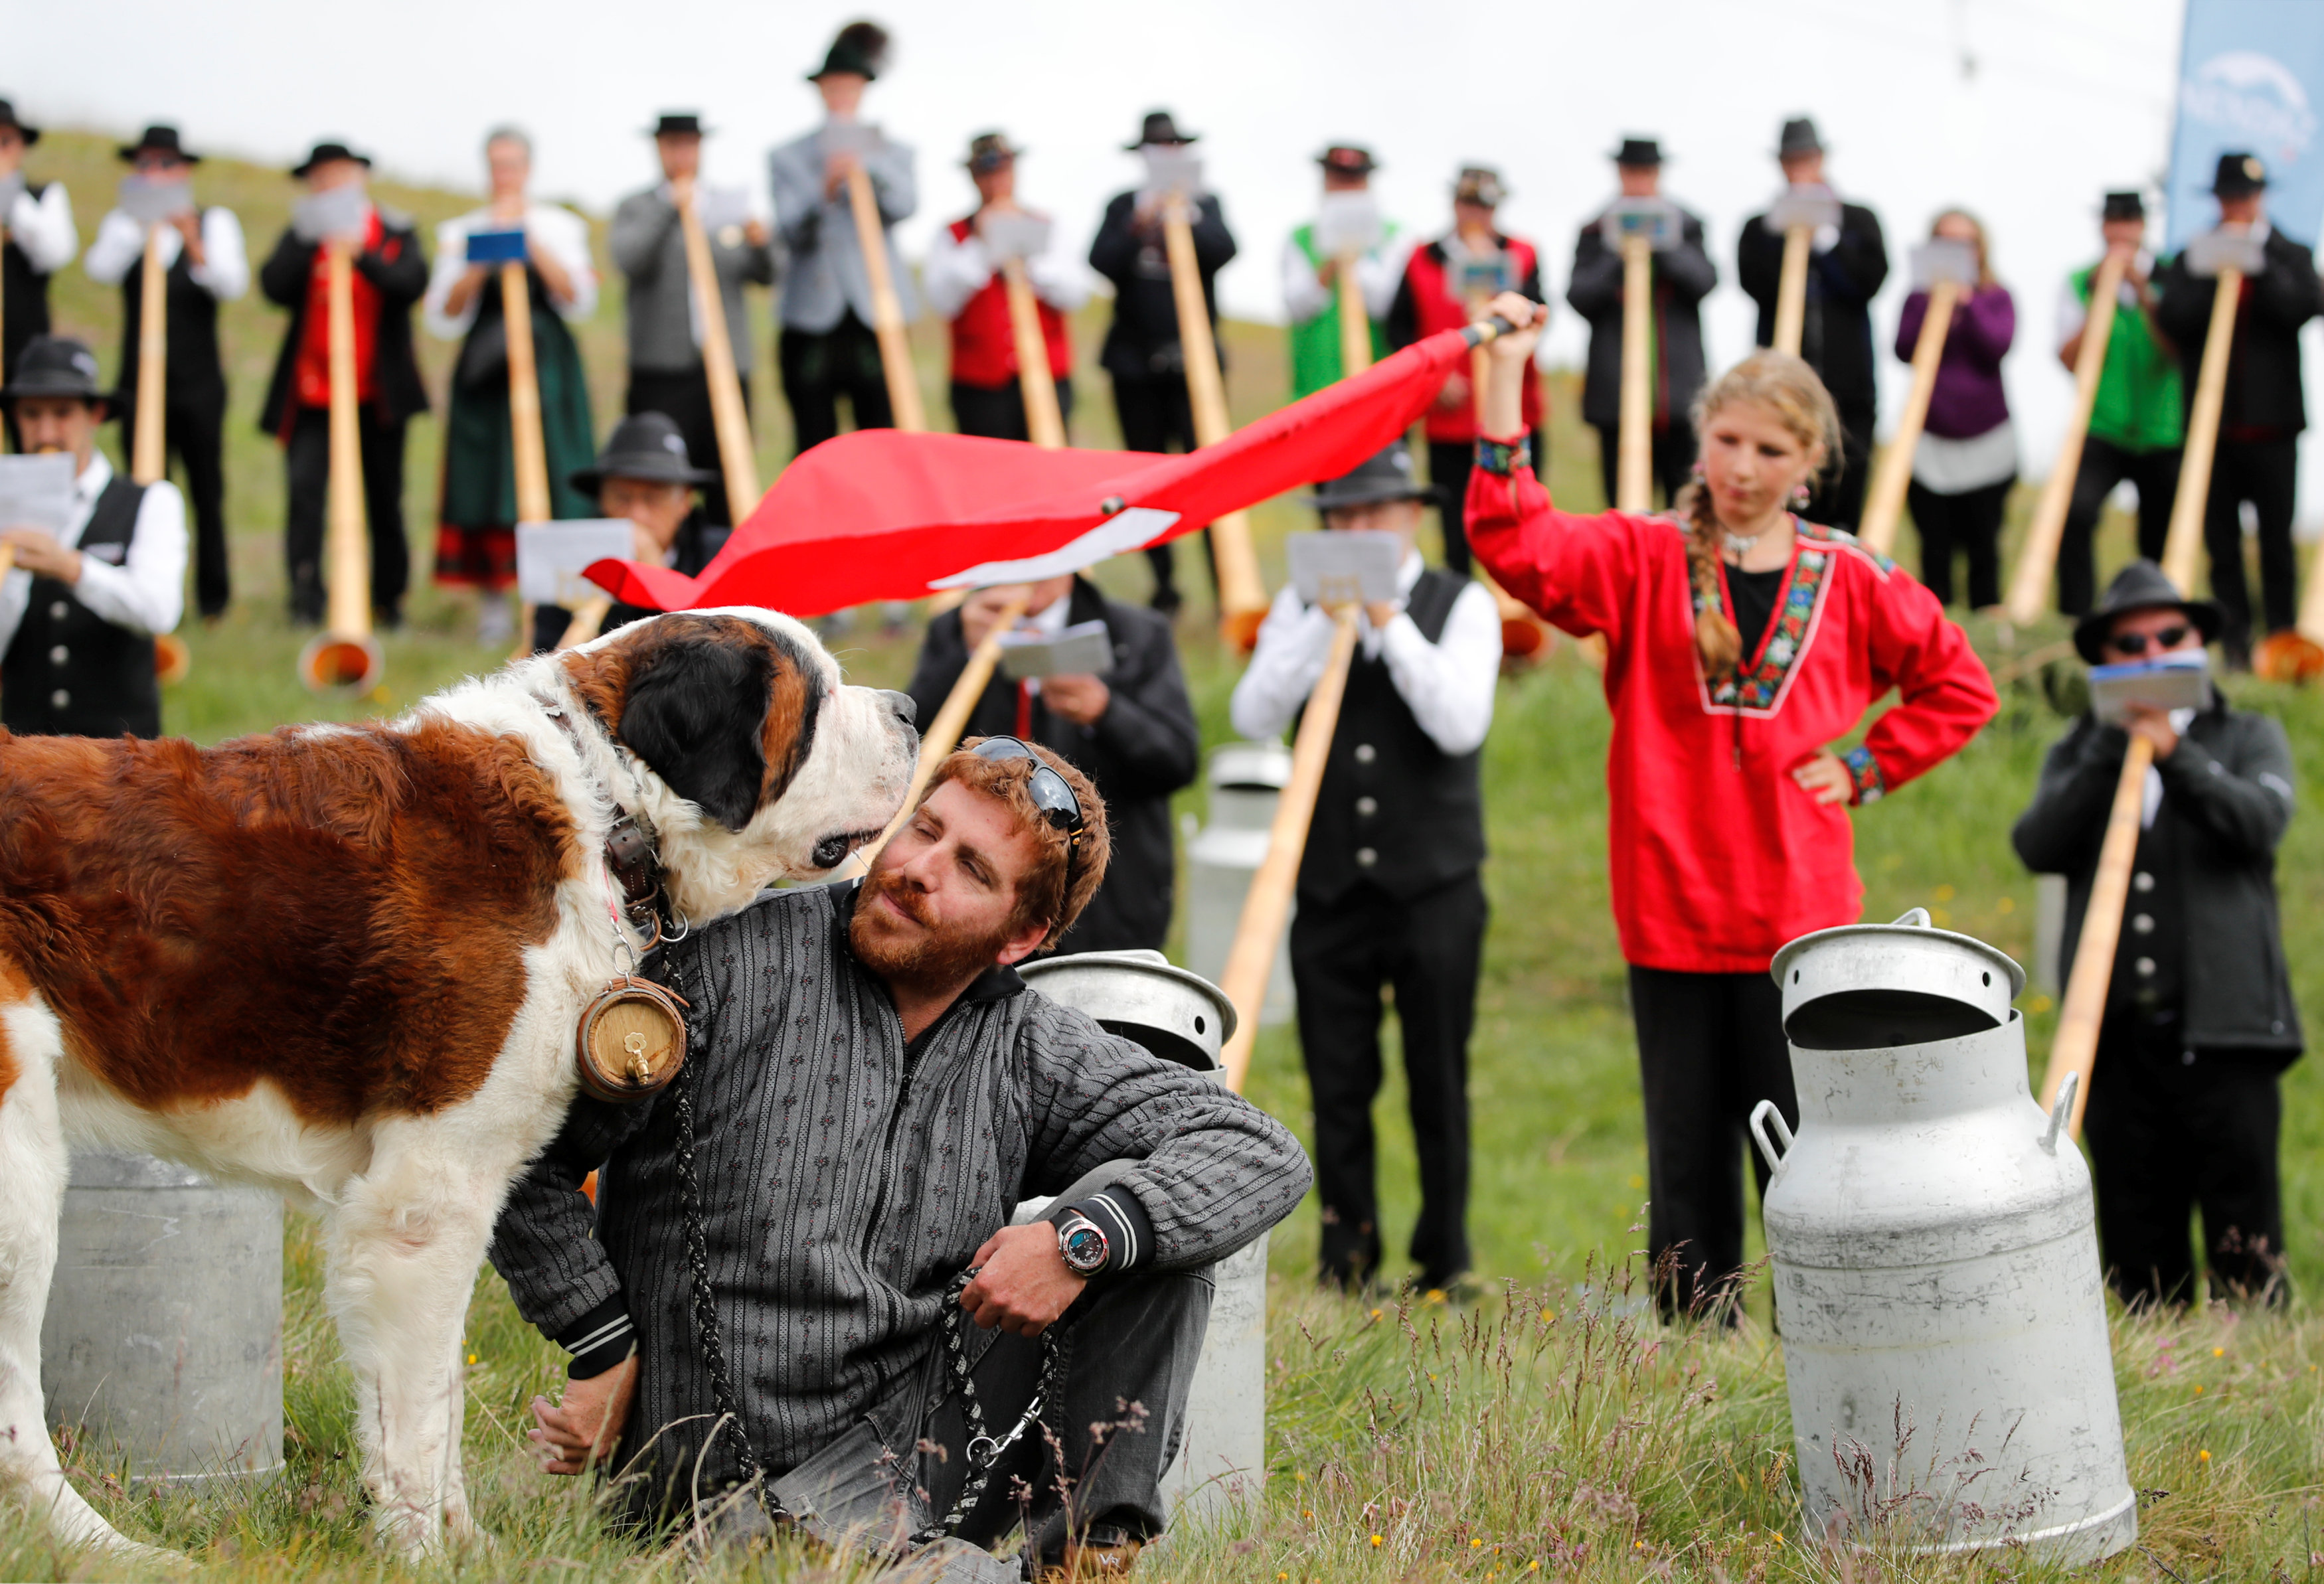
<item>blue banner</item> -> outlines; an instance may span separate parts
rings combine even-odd
[[[2324,218],[2324,5],[2313,0],[2188,0],[2166,207],[2168,251],[2177,252],[2190,236],[2215,226],[2218,213],[2210,193],[2221,153],[2239,151],[2255,155],[2266,168],[2270,222],[2302,244],[2314,245]]]

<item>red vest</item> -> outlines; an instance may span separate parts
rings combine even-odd
[[[990,281],[966,302],[951,324],[953,381],[982,389],[1000,389],[1017,381],[1019,371],[1003,274],[997,268]],[[1036,302],[1053,377],[1068,377],[1072,368],[1072,350],[1064,315],[1037,296]],[[973,217],[954,222],[949,228],[955,244],[964,241],[973,230]]]
[[[1450,279],[1440,248],[1434,243],[1413,250],[1406,272],[1416,317],[1416,339],[1423,339],[1441,330],[1464,327],[1472,318],[1472,309],[1458,296],[1456,284]],[[1433,405],[1425,415],[1426,436],[1432,443],[1467,443],[1478,438],[1475,394],[1471,390],[1464,400],[1452,406]],[[1518,282],[1536,277],[1538,252],[1531,243],[1505,235],[1500,239],[1509,260],[1508,278]],[[1542,418],[1538,379],[1529,377],[1524,382],[1522,400],[1523,426],[1530,432],[1541,427]]]
[[[328,341],[328,251],[319,245],[314,253],[301,341],[295,370],[294,399],[297,405],[323,409],[329,407]],[[375,357],[380,303],[378,290],[351,260],[350,291],[357,403],[371,401],[376,394]],[[384,230],[375,207],[369,214],[361,252],[381,249]]]

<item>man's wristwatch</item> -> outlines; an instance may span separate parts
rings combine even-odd
[[[1110,1261],[1111,1250],[1105,1232],[1086,1216],[1075,1211],[1064,1216],[1056,1223],[1060,1254],[1069,1270],[1086,1278],[1102,1271]]]

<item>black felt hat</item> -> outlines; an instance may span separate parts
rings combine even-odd
[[[2240,198],[2263,190],[2268,186],[2265,166],[2256,156],[2247,152],[2223,152],[2219,157],[2211,192],[2217,198]]]
[[[1633,168],[1657,168],[1665,161],[1656,139],[1625,136],[1622,145],[1610,155],[1616,165]]]
[[[2135,190],[2107,192],[2105,196],[2101,216],[2103,222],[2136,221],[2143,222],[2146,217],[2142,193]]]
[[[828,50],[823,64],[807,77],[811,82],[827,75],[850,74],[862,77],[868,81],[876,80],[886,61],[890,40],[885,29],[870,21],[856,21],[844,26]]]
[[[682,135],[703,136],[709,131],[704,126],[698,113],[674,113],[665,112],[659,115],[655,125],[649,130],[648,135],[658,137],[667,135]]]
[[[93,352],[84,343],[69,337],[42,335],[30,340],[19,355],[14,376],[0,391],[0,402],[32,398],[73,398],[101,404],[108,400],[98,385],[98,362]]]
[[[17,132],[24,144],[28,147],[39,142],[42,135],[41,128],[24,124],[18,116],[11,100],[0,99],[0,127],[13,128]]]
[[[1320,511],[1404,500],[1429,502],[1438,499],[1438,491],[1417,482],[1410,449],[1403,441],[1397,441],[1372,456],[1350,473],[1319,485],[1309,503]]]
[[[150,151],[166,153],[188,164],[199,163],[203,156],[183,148],[178,129],[171,125],[158,124],[147,126],[135,143],[120,145],[117,151],[119,159],[124,161],[133,161],[140,152]]]
[[[973,137],[964,166],[973,173],[991,173],[1012,162],[1025,151],[1010,143],[1004,133],[995,131],[980,134]]]
[[[342,142],[326,141],[316,143],[304,161],[291,170],[290,173],[295,179],[305,180],[318,165],[337,161],[351,161],[369,170],[373,162],[368,156],[356,153]]]
[[[611,431],[602,453],[591,465],[573,471],[568,479],[575,488],[594,497],[608,477],[621,477],[659,483],[699,485],[715,482],[717,474],[692,465],[686,441],[673,419],[659,412],[649,411],[624,418]]]
[[[1147,113],[1143,119],[1141,133],[1138,140],[1124,148],[1130,152],[1149,145],[1170,146],[1187,144],[1196,142],[1199,134],[1181,132],[1176,125],[1173,115],[1165,109]]]
[[[2213,601],[2187,599],[2155,562],[2141,558],[2126,566],[2110,584],[2099,606],[2080,619],[2074,629],[2073,643],[2084,660],[2093,665],[2106,663],[2103,644],[2116,618],[2131,612],[2173,608],[2185,613],[2207,643],[2217,640],[2224,629],[2224,609]]]
[[[1787,120],[1782,124],[1776,153],[1779,159],[1817,154],[1826,152],[1812,117],[1802,116]]]
[[[1318,156],[1316,162],[1331,174],[1350,177],[1366,177],[1379,167],[1369,150],[1358,145],[1335,144],[1329,147]]]

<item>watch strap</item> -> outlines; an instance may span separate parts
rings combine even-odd
[[[1480,437],[1477,442],[1475,466],[1494,475],[1508,476],[1521,467],[1529,468],[1532,465],[1531,437],[1528,433],[1514,441],[1501,441]]]
[[[1115,1275],[1139,1268],[1153,1258],[1154,1239],[1150,1220],[1132,1193],[1117,1183],[1061,1208],[1056,1213],[1058,1220],[1075,1211],[1090,1220],[1105,1236],[1111,1254],[1102,1274]]]

